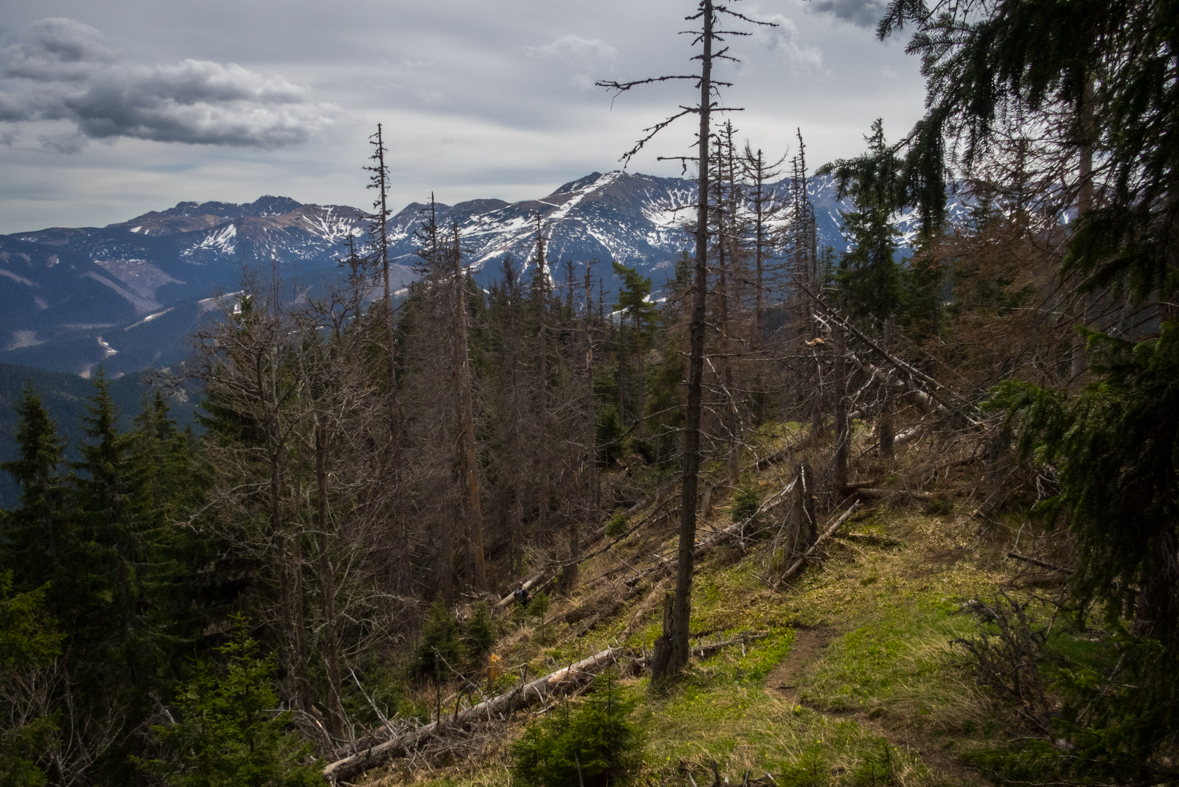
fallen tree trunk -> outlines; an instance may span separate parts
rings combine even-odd
[[[1011,551],[1007,553],[1007,557],[1021,561],[1044,568],[1049,570],[1071,574],[1074,570],[1047,562],[1033,557],[1027,556]]]
[[[763,512],[773,507],[779,499],[793,490],[796,480],[792,480],[789,484],[762,503],[755,513],[743,520],[718,531],[694,545],[694,557],[699,558],[713,548],[743,534],[745,528],[751,523]],[[639,573],[632,577],[628,578],[623,583],[632,588],[645,578],[672,570],[678,565],[678,560],[667,560],[660,557],[661,563],[655,567]]]
[[[543,702],[550,697],[568,693],[585,685],[599,672],[615,662],[619,651],[615,648],[609,648],[592,656],[473,706],[449,719],[443,718],[382,743],[327,765],[323,770],[324,777],[334,784],[350,779],[395,758],[403,756],[419,747],[429,739],[460,728],[484,718],[504,717],[516,709]]]
[[[409,754],[431,739],[465,729],[469,725],[482,719],[504,718],[512,712],[532,705],[541,704],[552,698],[572,693],[585,686],[602,671],[617,662],[621,651],[618,647],[608,649],[471,707],[449,718],[444,718],[410,731],[390,740],[331,763],[322,770],[323,776],[334,785],[344,782],[394,759]],[[694,657],[704,658],[728,646],[738,644],[744,645],[769,637],[769,632],[756,632],[749,635],[714,643],[700,644],[691,648]],[[640,669],[649,661],[646,656],[633,661]]]
[[[859,501],[855,501],[814,543],[800,558],[783,573],[775,585],[779,585],[800,569],[821,544],[837,532],[839,528],[848,521],[859,506]]]
[[[917,500],[926,501],[931,501],[942,495],[928,492],[900,489],[866,488],[855,489],[856,494],[867,498],[884,499],[888,499],[902,497],[909,497]]]
[[[540,583],[548,574],[552,573],[548,567],[534,574],[522,582],[523,588],[528,590]],[[497,602],[496,608],[501,608],[509,604],[513,599],[513,593],[511,591]]]

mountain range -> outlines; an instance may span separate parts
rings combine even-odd
[[[244,268],[276,265],[284,281],[305,289],[335,275],[350,236],[364,246],[368,222],[361,211],[349,206],[302,204],[285,197],[265,196],[249,204],[186,202],[101,228],[55,228],[0,236],[0,362],[88,376],[100,362],[111,376],[174,365],[188,356],[190,335],[204,315],[216,306],[218,294],[236,290]],[[537,214],[549,235],[549,263],[616,260],[652,277],[656,290],[665,282],[680,251],[693,245],[683,226],[693,215],[696,187],[692,180],[614,172],[592,174],[563,186],[544,198],[511,203],[488,198],[435,207],[437,223],[444,227],[458,226],[466,260],[477,282],[486,286],[499,275],[499,261],[509,253],[525,271],[534,263]],[[393,273],[398,288],[412,281],[417,229],[423,223],[425,204],[412,203],[393,216],[386,227],[394,260]],[[815,178],[807,185],[817,218],[820,245],[844,246],[839,211],[846,210],[829,179]],[[612,290],[613,273],[605,263],[594,270]],[[912,232],[912,216],[901,216],[897,226],[906,235]],[[788,180],[770,187],[785,200]]]

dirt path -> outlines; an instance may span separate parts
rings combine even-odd
[[[792,705],[800,704],[799,684],[814,663],[820,659],[824,650],[840,633],[835,627],[817,627],[809,628],[796,627],[794,641],[787,655],[766,677],[765,687],[768,693],[781,698]]]
[[[834,712],[802,702],[800,688],[814,664],[821,659],[826,648],[842,632],[834,627],[800,628],[795,629],[795,640],[788,654],[766,677],[765,686],[767,693],[793,705],[803,704],[812,710],[826,715],[852,719],[858,724],[885,738],[891,746],[915,752],[927,766],[936,771],[969,784],[987,784],[975,768],[944,751],[924,736],[888,717],[874,719],[860,711],[846,711]]]

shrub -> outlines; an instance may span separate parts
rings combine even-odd
[[[152,726],[164,755],[157,759],[135,761],[141,768],[178,787],[219,787],[231,785],[266,785],[270,787],[307,787],[322,784],[322,776],[311,754],[311,747],[288,730],[293,715],[290,711],[276,712],[281,703],[269,683],[275,667],[271,658],[259,656],[259,643],[248,636],[244,618],[237,617],[235,639],[216,650],[228,659],[221,668],[199,662],[195,677],[178,687],[174,709],[177,721],[167,726]]]
[[[551,606],[551,601],[547,593],[542,592],[535,595],[529,603],[527,608],[529,613],[538,619],[541,627],[541,641],[545,641],[545,630],[546,618]]]
[[[761,493],[754,484],[747,482],[736,491],[730,510],[731,521],[739,522],[755,515],[759,510],[761,503]]]
[[[630,449],[628,440],[616,407],[612,405],[600,409],[596,429],[596,442],[598,446],[598,462],[600,467],[607,467],[628,453]]]
[[[886,740],[880,738],[875,749],[866,756],[852,772],[850,781],[853,787],[892,787],[900,782],[897,777],[897,763],[892,749]]]
[[[616,538],[625,533],[628,528],[628,521],[622,510],[617,510],[613,515],[608,522],[606,526],[605,533],[609,538]]]
[[[512,748],[513,760],[512,770],[513,784],[522,787],[564,787],[581,784],[592,787],[623,784],[639,764],[643,740],[640,729],[628,718],[634,709],[635,701],[625,697],[614,673],[608,673],[596,679],[594,692],[576,707],[565,703],[550,715],[530,725]]]
[[[781,778],[781,783],[789,787],[825,787],[830,783],[831,770],[826,748],[819,742],[811,744],[805,748],[795,762],[786,768]]]
[[[481,658],[491,650],[496,638],[495,629],[488,605],[486,601],[479,601],[473,607],[471,619],[466,632],[465,639],[468,655],[474,659]]]
[[[433,675],[436,667],[435,652],[439,656],[438,668],[444,676],[450,674],[446,666],[457,667],[463,656],[463,647],[458,624],[454,617],[440,597],[432,604],[426,620],[423,626],[416,653],[413,672],[421,677]]]

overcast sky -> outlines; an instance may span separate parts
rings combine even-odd
[[[157,0],[6,0],[0,24],[0,234],[58,226],[103,226],[186,200],[248,202],[264,194],[365,207],[367,137],[383,122],[395,209],[435,194],[441,203],[491,197],[512,201],[540,197],[590,172],[611,170],[644,129],[693,99],[689,82],[639,89],[614,99],[594,81],[692,73],[690,36],[679,35],[696,0],[204,0],[180,3]],[[889,139],[904,135],[923,111],[923,88],[916,59],[903,54],[904,39],[878,42],[872,33],[883,4],[878,0],[744,0],[737,10],[779,24],[729,41],[741,64],[720,67],[717,77],[735,83],[722,94],[726,104],[746,109],[732,115],[739,137],[772,156],[796,152],[795,129],[802,128],[810,165],[860,153],[872,119],[883,116]],[[655,158],[689,154],[694,120],[686,117],[631,162],[630,172],[679,175],[679,166]]]

